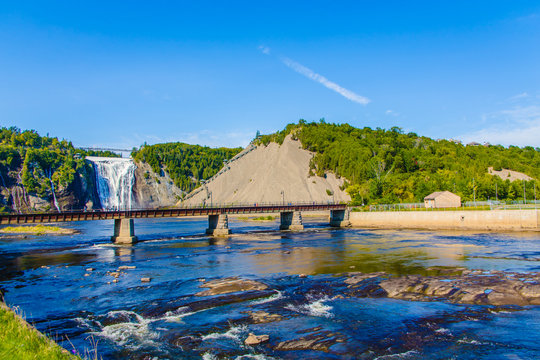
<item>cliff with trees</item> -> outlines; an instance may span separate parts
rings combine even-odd
[[[135,161],[149,164],[154,173],[163,175],[165,171],[170,177],[174,184],[184,192],[189,192],[201,185],[201,180],[208,179],[214,175],[223,167],[223,163],[233,157],[240,152],[243,148],[212,148],[205,146],[185,144],[180,142],[174,143],[167,143],[152,145],[143,145],[140,149],[132,151],[132,156]],[[144,176],[149,178],[153,176],[148,170]]]
[[[6,128],[2,126],[0,133],[0,211],[36,211],[80,209],[95,202],[92,167],[83,160],[86,155],[111,156],[118,156],[109,152],[103,152],[87,151],[75,148],[69,141],[47,136],[41,136],[34,130],[22,131],[15,127]]]

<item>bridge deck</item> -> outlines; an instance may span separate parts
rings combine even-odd
[[[151,218],[182,217],[227,214],[242,214],[265,213],[296,211],[313,211],[336,210],[346,210],[346,204],[310,204],[296,205],[279,205],[247,206],[192,208],[184,208],[145,210],[109,211],[77,211],[61,212],[41,213],[0,215],[0,224],[18,224],[41,223],[76,221],[107,220],[133,218]]]

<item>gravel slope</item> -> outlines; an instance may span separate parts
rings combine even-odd
[[[350,197],[343,191],[339,189],[344,179],[337,179],[335,175],[331,173],[326,174],[326,178],[314,176],[308,178],[309,170],[309,163],[313,153],[301,148],[300,142],[293,140],[288,136],[281,146],[275,143],[271,143],[267,146],[262,145],[226,165],[228,169],[213,179],[204,187],[186,200],[178,205],[210,204],[210,192],[213,204],[224,203],[247,203],[280,202],[284,199],[285,203],[294,202],[306,202],[349,201]],[[328,195],[327,190],[331,191],[334,195]]]

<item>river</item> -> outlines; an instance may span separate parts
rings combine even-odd
[[[343,281],[347,272],[385,272],[398,275],[425,274],[433,266],[524,272],[540,272],[540,233],[491,233],[395,230],[328,229],[319,218],[303,217],[307,228],[301,232],[278,232],[279,222],[252,222],[231,218],[230,225],[234,235],[228,239],[214,239],[200,235],[207,226],[207,218],[135,220],[135,231],[141,242],[131,247],[110,244],[113,221],[64,223],[60,226],[78,229],[80,234],[65,236],[4,237],[0,239],[0,283],[7,304],[18,309],[41,331],[49,334],[68,350],[84,355],[96,350],[103,359],[294,359],[303,358],[344,359],[540,359],[540,306],[512,307],[454,304],[444,301],[409,301],[384,298],[358,298],[346,296],[347,286]],[[194,295],[203,290],[205,282],[230,277],[255,280],[268,285],[266,296],[234,302],[230,296],[203,297]],[[244,342],[249,333],[269,335],[269,342],[247,347]],[[278,321],[258,323],[249,315],[259,311],[274,315]],[[290,341],[300,339],[310,346],[293,347]],[[117,278],[112,275],[121,266],[136,267],[121,270]],[[151,282],[140,282],[146,276]]]

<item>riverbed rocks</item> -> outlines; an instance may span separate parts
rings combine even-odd
[[[263,311],[256,311],[254,312],[248,311],[251,320],[254,324],[258,324],[274,322],[280,321],[284,318],[281,315],[277,314],[271,314],[267,312]]]
[[[117,270],[117,271],[128,270],[136,269],[136,266],[132,266],[124,265],[123,266],[119,266]]]
[[[274,349],[281,351],[306,350],[328,351],[331,346],[339,342],[344,342],[345,338],[343,335],[329,331],[324,330],[322,331],[317,331],[313,333],[303,336],[299,338],[285,341],[279,343]]]
[[[266,290],[268,286],[258,281],[241,279],[235,277],[220,279],[205,282],[199,286],[210,289],[203,291],[196,294],[198,296],[210,296],[230,293],[239,292],[259,290]]]
[[[269,335],[256,335],[252,333],[249,333],[249,336],[245,339],[244,343],[247,345],[251,346],[260,344],[269,340]]]
[[[532,305],[540,305],[540,274],[536,273],[522,274],[497,271],[469,271],[463,270],[458,274],[442,276],[428,276],[418,275],[396,276],[385,273],[370,273],[366,274],[358,273],[349,274],[349,276],[345,281],[355,296],[370,296],[363,289],[370,283],[372,292],[374,286],[383,290],[385,295],[390,298],[419,301],[445,300],[453,303],[495,305],[515,305],[519,306]]]

